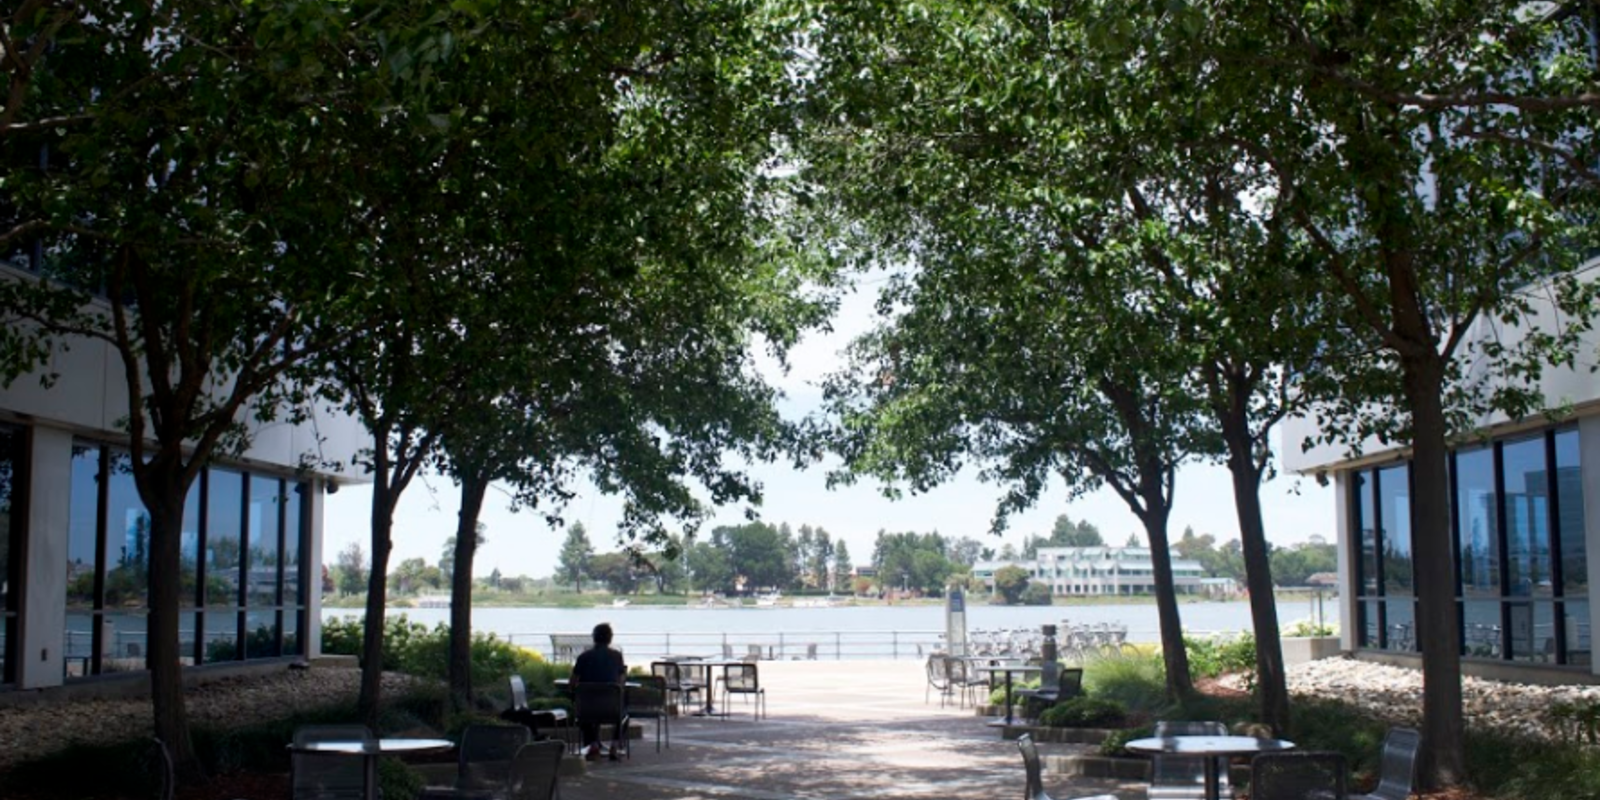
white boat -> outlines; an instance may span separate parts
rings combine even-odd
[[[451,594],[424,594],[418,596],[414,603],[416,608],[451,608]]]
[[[631,602],[629,599],[620,597],[615,599],[608,605],[597,604],[595,608],[608,608],[619,609],[628,607]]]
[[[795,608],[828,608],[835,607],[840,599],[830,594],[829,596],[820,598],[808,598],[796,599],[790,605]]]
[[[756,607],[769,608],[776,607],[778,602],[781,598],[781,594],[775,591],[769,594],[758,595],[756,599]]]

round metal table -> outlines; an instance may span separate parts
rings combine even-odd
[[[1220,785],[1218,769],[1218,758],[1248,755],[1293,749],[1295,744],[1287,740],[1237,736],[1191,735],[1185,736],[1155,737],[1132,740],[1124,746],[1129,751],[1153,755],[1169,755],[1203,757],[1206,797],[1210,800],[1220,800]]]

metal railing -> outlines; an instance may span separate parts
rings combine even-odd
[[[714,633],[617,631],[614,645],[625,653],[630,663],[639,664],[667,655],[740,658],[753,655],[769,660],[805,660],[920,659],[942,646],[944,633],[936,630],[855,630],[851,631],[782,631],[758,633]],[[505,636],[512,644],[535,650],[554,660],[569,661],[575,644],[589,641],[589,632],[555,632],[551,633],[516,633]]]

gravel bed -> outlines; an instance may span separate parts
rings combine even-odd
[[[148,698],[90,699],[0,708],[0,771],[75,744],[113,744],[148,736],[152,731],[152,712]],[[223,679],[186,689],[186,709],[192,726],[246,725],[258,721],[267,721],[340,703],[353,703],[359,694],[360,672],[354,669],[330,668],[303,670],[288,670],[264,675]],[[410,677],[391,673],[384,676],[383,693],[401,692],[414,682]]]
[[[1420,671],[1343,658],[1330,658],[1289,667],[1286,676],[1290,695],[1334,699],[1350,704],[1375,717],[1397,724],[1415,726],[1421,723],[1422,688]],[[1551,723],[1550,710],[1559,703],[1584,705],[1600,703],[1600,686],[1587,685],[1548,686],[1494,681],[1465,676],[1463,681],[1463,712],[1469,729],[1492,729],[1512,735],[1549,740],[1559,738],[1559,732]],[[1242,681],[1236,676],[1231,679],[1235,686]]]

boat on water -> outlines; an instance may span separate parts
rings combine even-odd
[[[798,608],[830,608],[840,605],[841,599],[831,594],[825,597],[819,597],[802,598],[796,599],[791,603],[791,607]]]
[[[595,608],[606,608],[619,609],[628,607],[631,603],[630,599],[618,597],[608,604],[596,604]]]
[[[424,594],[418,596],[414,602],[415,607],[420,608],[451,608],[451,595],[447,594]]]
[[[777,607],[778,603],[782,598],[780,592],[775,591],[769,594],[758,595],[756,599],[756,607],[761,608],[772,608]]]

